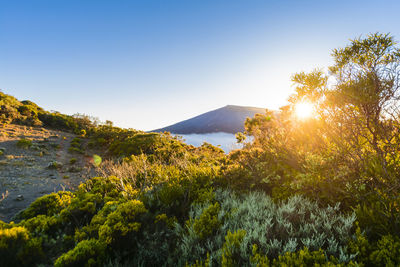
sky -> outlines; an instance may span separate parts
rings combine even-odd
[[[332,64],[331,53],[332,49],[345,46],[351,39],[375,32],[391,33],[396,40],[400,40],[400,1],[337,1],[199,0],[132,0],[86,1],[64,0],[0,0],[0,90],[23,100],[30,99],[47,110],[53,110],[68,114],[80,113],[96,117],[102,121],[111,120],[116,126],[146,130],[160,128],[229,104],[277,109],[284,104],[294,88],[290,78],[294,73],[327,67]]]

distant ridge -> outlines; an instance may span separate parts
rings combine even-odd
[[[153,130],[153,132],[162,132],[167,131],[176,134],[199,134],[220,132],[233,133],[244,131],[244,123],[247,117],[253,117],[257,113],[264,114],[266,109],[262,108],[250,107],[243,106],[227,105],[227,106],[201,114],[197,116],[177,123],[160,129]]]

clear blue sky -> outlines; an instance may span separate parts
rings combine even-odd
[[[117,126],[148,130],[168,125],[204,112],[230,104],[263,107],[275,109],[284,104],[292,89],[290,77],[293,73],[318,67],[323,68],[331,64],[330,54],[332,49],[348,44],[348,39],[372,32],[390,32],[400,41],[400,1],[329,1],[187,0],[183,1],[165,0],[154,1],[150,0],[133,1],[111,0],[107,1],[41,0],[0,0],[0,89],[20,99],[30,99],[49,110],[56,110],[67,114],[84,113],[98,117],[102,120],[113,120]]]

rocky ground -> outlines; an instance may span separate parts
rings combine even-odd
[[[93,173],[90,154],[86,151],[82,153],[70,150],[71,141],[77,136],[73,134],[69,133],[41,128],[13,125],[0,125],[0,220],[8,222],[20,211],[25,208],[38,197],[61,190],[72,190]],[[83,148],[86,141],[83,138]]]

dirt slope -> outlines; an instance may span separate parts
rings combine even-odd
[[[84,154],[68,151],[71,141],[76,135],[69,133],[41,128],[36,128],[14,125],[0,125],[0,149],[3,153],[0,157],[0,200],[2,193],[8,192],[8,196],[4,200],[0,202],[0,220],[8,222],[21,210],[29,206],[30,203],[40,196],[61,190],[71,190],[75,188],[88,177],[91,170],[90,157]],[[23,148],[17,144],[20,139],[31,140],[31,146]],[[75,158],[76,162],[72,164],[70,162],[71,158]]]

